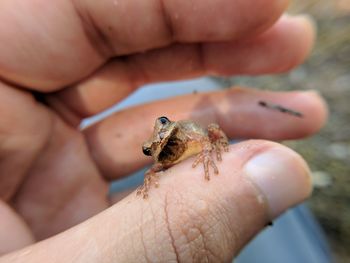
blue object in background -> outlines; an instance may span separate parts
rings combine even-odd
[[[235,261],[235,263],[250,263],[254,262],[269,263],[325,263],[332,262],[331,254],[329,248],[322,230],[307,207],[303,205],[299,205],[284,214],[273,222],[273,226],[267,228],[262,232],[246,246]]]
[[[263,231],[248,244],[234,261],[236,263],[306,263],[325,263],[332,262],[331,253],[322,230],[309,210],[304,205],[300,205],[290,210],[273,222],[273,227],[268,227]],[[152,101],[189,93],[196,91],[201,92],[215,90],[220,88],[220,84],[214,80],[209,78],[202,78],[196,80],[161,84],[149,85],[139,89],[125,100],[113,107],[95,116],[83,121],[82,128],[87,126],[119,110],[136,105]],[[112,184],[111,189],[112,192],[122,191],[132,187],[135,187],[143,182],[144,169],[126,178],[120,180]]]

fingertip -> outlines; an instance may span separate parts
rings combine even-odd
[[[326,123],[328,118],[329,112],[327,103],[318,90],[310,90],[308,91],[301,92],[297,94],[297,99],[299,100],[298,104],[302,105],[303,109],[303,118],[307,119],[313,125],[304,125],[305,129],[303,130],[303,134],[300,135],[304,137],[313,135],[318,132],[319,132]]]
[[[311,52],[315,42],[317,26],[314,20],[311,15],[304,14],[293,16],[285,14],[280,19],[276,24],[280,31],[285,31],[285,40],[289,42],[289,44],[299,51],[292,54],[295,56],[291,57],[289,63],[285,63],[285,68],[280,71],[287,71],[302,63],[308,56]]]
[[[264,199],[267,202],[268,214],[271,220],[275,218],[289,208],[305,200],[312,192],[311,174],[307,164],[299,154],[284,146],[274,143],[269,143],[269,147],[261,152],[251,157],[245,164],[243,168],[244,174],[249,178],[262,194]]]
[[[304,26],[306,32],[307,30],[313,41],[313,43],[315,39],[317,34],[317,25],[316,21],[311,14],[300,14],[295,16],[294,15],[294,19]]]

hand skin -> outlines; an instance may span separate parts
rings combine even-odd
[[[255,235],[271,220],[309,196],[311,191],[309,171],[305,163],[299,155],[279,144],[262,140],[245,141],[232,146],[219,165],[220,175],[213,177],[210,182],[204,181],[202,168],[191,169],[191,158],[162,173],[159,189],[151,189],[149,199],[143,200],[135,196],[134,192],[120,200],[107,196],[109,182],[127,175],[150,162],[141,152],[142,141],[150,134],[154,119],[160,115],[166,115],[173,119],[193,119],[203,124],[216,121],[231,138],[254,138],[274,140],[295,139],[311,135],[321,128],[327,117],[326,105],[316,92],[270,92],[244,88],[201,94],[194,94],[131,108],[118,113],[81,132],[77,127],[82,118],[98,113],[124,98],[142,84],[195,77],[208,74],[223,75],[246,74],[253,75],[284,72],[300,64],[310,51],[314,38],[314,28],[306,16],[281,16],[289,2],[277,0],[205,0],[181,1],[83,0],[77,1],[13,0],[2,2],[0,10],[0,231],[0,262],[195,262],[205,259],[210,262],[229,262],[251,238]],[[259,108],[253,102],[260,100],[276,102],[305,113],[303,120]],[[33,92],[41,98],[45,103],[38,102],[33,96]]]

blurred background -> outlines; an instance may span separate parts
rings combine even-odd
[[[288,11],[292,14],[306,13],[312,15],[318,27],[318,35],[315,47],[309,59],[301,66],[289,73],[271,77],[265,76],[253,78],[245,77],[238,77],[223,79],[218,77],[217,81],[226,86],[243,85],[265,89],[285,90],[300,89],[316,89],[323,95],[329,104],[330,118],[328,123],[319,134],[305,140],[286,142],[286,144],[297,151],[307,160],[311,167],[315,183],[313,196],[307,203],[324,229],[334,254],[336,262],[350,262],[350,0],[293,0]]]

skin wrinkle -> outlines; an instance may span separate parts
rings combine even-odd
[[[242,243],[241,237],[244,236],[244,232],[246,231],[245,226],[238,226],[236,225],[230,220],[228,215],[231,214],[232,216],[232,211],[226,211],[230,209],[224,209],[221,218],[220,216],[220,221],[222,225],[221,230],[222,231],[221,236],[225,238],[222,239],[230,242],[225,244],[229,246],[229,249],[236,252],[233,256],[237,255],[240,251],[242,247]],[[235,208],[236,212],[234,212],[234,215],[238,216],[242,213],[238,212],[240,211],[240,204],[236,204]],[[224,229],[228,229],[225,232]],[[232,204],[229,205],[232,207]],[[238,199],[236,198],[236,200],[240,200]]]
[[[90,13],[90,11],[85,8],[80,7],[79,0],[75,0],[71,2],[82,26],[84,33],[91,45],[100,55],[105,61],[115,53],[114,48],[109,38],[98,25],[93,17]]]
[[[117,235],[113,235],[113,238],[116,237],[116,244],[119,242],[123,245],[115,245],[115,253],[111,256],[115,256],[115,258],[122,258],[126,262],[133,262],[129,259],[137,255],[136,258],[139,259],[137,262],[141,262],[142,256],[140,252],[140,249],[138,245],[141,232],[140,228],[142,227],[141,214],[143,213],[138,213],[134,216],[131,214],[127,214],[124,216],[117,216],[113,215],[113,217],[117,218],[121,221],[119,224],[111,223],[115,226],[120,226],[115,229],[120,229],[120,233]],[[114,205],[114,207],[119,206],[120,211],[126,211],[127,207],[125,202],[124,204],[122,199],[119,203]],[[136,210],[141,211],[141,206],[138,206]],[[131,223],[129,227],[123,227],[128,225],[130,221]],[[130,245],[125,245],[128,240]],[[113,208],[110,208],[109,211],[113,210]],[[131,238],[133,237],[139,237],[137,238]]]
[[[186,239],[186,240],[188,244],[189,249],[191,256],[192,259],[194,259],[196,254],[196,249],[194,249],[194,246],[191,246],[191,243],[195,243],[196,241],[196,240],[200,239],[200,235],[197,235],[195,239],[191,238],[191,241],[188,234],[185,234],[189,232],[194,228],[192,227],[188,227],[187,231],[184,231],[184,226],[185,228],[186,224],[183,224],[181,228],[180,227],[181,232]],[[196,229],[195,227],[194,229]]]
[[[179,224],[183,227],[180,228],[182,234],[186,239],[192,259],[194,260],[195,259],[198,252],[195,252],[198,250],[195,245],[191,245],[192,243],[196,244],[196,241],[203,238],[199,229],[194,227],[193,226],[192,224],[186,228],[187,224]],[[189,234],[193,229],[196,230],[198,230],[198,234],[196,231],[197,236],[195,238],[191,237],[190,239]],[[191,223],[190,220],[189,222]]]
[[[239,237],[243,235],[240,230],[244,229],[234,228],[234,225],[230,219],[230,216],[234,218],[236,215],[240,215],[240,208],[245,202],[237,203],[231,200],[241,200],[240,196],[236,194],[232,198],[228,199],[223,198],[223,196],[219,194],[221,190],[213,191],[214,193],[210,195],[211,199],[210,203],[216,203],[215,211],[210,211],[211,217],[213,217],[212,221],[215,222],[220,223],[221,227],[217,227],[217,224],[212,225],[210,228],[205,230],[205,233],[209,233],[211,229],[212,230],[218,229],[222,232],[221,236],[225,238],[219,241],[222,243],[224,239],[227,241],[226,245],[231,249],[234,247],[238,250],[237,244],[241,244],[243,242],[239,242]],[[244,189],[243,196],[246,191]],[[222,258],[221,261],[225,261]],[[215,244],[215,241],[212,242]]]
[[[152,205],[151,202],[149,206],[153,219],[154,223],[153,232],[153,239],[156,240],[157,240],[157,235],[156,218],[157,218]],[[161,259],[165,258],[163,254],[163,250],[158,248],[160,248],[161,247],[157,246],[157,250],[159,250],[156,252],[158,252]]]
[[[73,3],[74,8],[82,24],[83,28],[88,40],[91,44],[106,61],[109,57],[120,55],[120,53],[115,48],[112,42],[110,37],[105,33],[103,27],[96,22],[96,19],[86,7],[80,7],[84,5],[79,3],[82,2],[78,0],[74,0]],[[164,40],[162,40],[160,45],[156,45],[154,48],[158,47],[163,47],[168,44],[173,43],[176,38],[175,33],[174,24],[163,0],[159,0],[159,9],[161,13],[163,24],[166,32],[165,35]],[[105,30],[113,30],[112,26],[107,26]],[[156,5],[156,0],[153,4]],[[120,39],[120,37],[116,37]]]
[[[216,255],[215,255],[214,251],[213,246],[207,246],[207,243],[211,244],[215,244],[215,242],[211,242],[214,240],[208,240],[208,242],[206,242],[208,236],[212,236],[210,237],[212,238],[216,236],[215,234],[211,235],[210,233],[213,233],[212,229],[213,230],[218,229],[222,229],[222,227],[216,227],[221,225],[222,218],[220,217],[216,217],[216,215],[221,214],[216,212],[215,213],[209,210],[208,213],[210,215],[203,215],[201,216],[202,220],[203,223],[198,227],[199,232],[202,237],[203,246],[208,253],[206,256],[208,260],[208,262],[211,262],[210,257],[211,256],[215,259],[219,259],[220,257]],[[218,205],[219,203],[212,200],[210,201],[207,202],[210,203]],[[211,224],[207,224],[206,225],[207,221],[211,221]],[[222,261],[221,258],[220,261]],[[216,206],[214,207],[217,208]]]
[[[207,256],[209,262],[212,262],[213,257],[217,261],[221,262],[224,260],[218,255],[214,252],[216,250],[215,245],[217,244],[215,241],[217,236],[216,231],[221,229],[222,231],[223,227],[223,224],[221,224],[221,218],[218,218],[215,222],[212,218],[213,221],[210,226],[206,229],[204,231],[203,227],[200,227],[199,230],[203,238],[203,242],[205,250],[206,251],[207,251],[206,257]],[[217,243],[219,244],[223,242],[223,240],[227,240],[228,240],[228,236],[227,238],[224,238]],[[207,246],[206,243],[210,244],[212,245]],[[214,218],[214,214],[210,215]],[[225,233],[227,232],[223,231],[221,232]],[[222,235],[223,238],[225,235]],[[207,242],[205,241],[208,240]]]
[[[204,249],[205,247],[205,243],[203,241],[203,237],[201,231],[199,230],[200,229],[194,228],[198,230],[198,236],[190,242],[188,244],[190,248],[191,251],[194,251],[194,253],[191,253],[192,259],[193,260],[195,261],[197,257],[202,258],[201,250],[197,248],[199,247],[191,244],[191,243],[195,243],[199,240],[202,244]],[[208,257],[206,254],[205,257],[207,260],[208,262]]]
[[[140,225],[140,229],[141,241],[144,252],[144,257],[146,261],[147,262],[151,262],[149,258],[148,253],[146,247],[146,245],[144,237],[143,225],[141,223]],[[144,210],[141,214],[141,221],[143,224],[144,220],[144,216],[143,218],[144,212]]]
[[[223,232],[223,235],[230,234],[230,237],[226,237],[232,239],[233,237],[233,243],[235,248],[234,251],[236,251],[236,256],[239,251],[240,251],[242,247],[242,243],[246,243],[241,241],[240,242],[240,237],[244,236],[244,232],[248,231],[247,230],[245,225],[238,226],[234,224],[229,220],[228,216],[226,216],[226,220],[220,219],[222,220],[229,231]],[[235,203],[235,210],[234,214],[237,216],[241,215],[245,215],[248,213],[243,209],[242,208],[242,204],[244,207],[244,200],[238,196],[234,196],[236,197],[232,199],[238,200],[242,200],[240,204]],[[232,209],[226,209],[226,210],[223,214],[223,215],[227,215],[232,214]],[[231,208],[232,206],[232,201],[230,204]]]
[[[231,229],[224,226],[228,224],[223,224],[223,219],[222,219],[224,215],[221,214],[221,217],[215,217],[215,215],[213,212],[211,215],[212,219],[213,217],[211,225],[206,229],[202,231],[200,230],[203,237],[211,236],[211,240],[210,240],[212,245],[208,247],[206,246],[205,245],[206,251],[210,252],[211,256],[220,261],[224,261],[223,260],[220,256],[221,255],[216,255],[216,253],[214,253],[215,249],[215,245],[224,241],[222,240],[229,240],[229,235],[225,238],[224,238],[218,242],[215,242],[217,235],[215,235],[216,232],[219,228],[220,230],[227,229]],[[225,231],[220,231],[223,233],[222,237],[225,237],[225,233],[228,233]],[[204,239],[204,245],[205,243],[205,237]]]
[[[220,194],[220,191],[214,191],[214,193],[213,197],[215,197],[217,201],[212,201],[217,204],[217,208],[218,212],[212,214],[213,217],[215,222],[219,222],[223,225],[222,229],[228,229],[228,231],[223,231],[224,235],[222,236],[224,236],[230,232],[230,236],[227,235],[227,240],[229,240],[233,238],[233,244],[238,244],[239,236],[240,236],[236,229],[232,228],[233,224],[230,223],[229,215],[231,215],[233,211],[237,211],[237,204],[234,202],[230,202],[222,197]],[[215,228],[214,224],[211,228]],[[221,216],[216,216],[216,215],[220,215]],[[234,208],[231,207],[234,206]]]
[[[135,63],[127,56],[123,57],[119,57],[115,59],[119,63],[123,64],[122,69],[123,67],[123,76],[125,79],[124,83],[129,83],[127,84],[129,92],[130,93],[134,91],[139,87],[145,84],[140,80],[141,78],[146,76],[145,73],[138,68],[136,63]],[[123,99],[122,97],[119,101]]]
[[[184,220],[188,221],[188,224],[183,224],[179,223],[181,232],[187,241],[186,245],[191,252],[192,258],[196,263],[196,258],[201,258],[205,257],[207,262],[211,262],[212,258],[218,259],[219,257],[215,255],[215,254],[209,245],[208,247],[207,243],[210,244],[210,240],[207,240],[210,230],[214,229],[220,220],[211,219],[215,215],[209,211],[210,215],[204,214],[200,211],[196,213],[196,208],[190,209],[185,209],[189,211],[189,213],[185,213],[189,216]],[[199,232],[195,238],[191,238],[190,235],[191,230],[196,230]],[[214,224],[209,225],[206,223],[207,221],[214,222]],[[201,246],[196,245],[198,240],[201,244]],[[212,201],[206,203],[216,203]],[[193,251],[197,251],[197,253],[193,253]],[[206,251],[205,255],[202,251]],[[195,212],[194,214],[191,212]]]
[[[195,253],[196,255],[195,251],[190,244],[192,243],[190,242],[195,242],[199,237],[198,235],[195,239],[191,240],[189,240],[188,235],[187,236],[183,230],[183,228],[181,228],[181,231],[184,236],[185,236],[186,240],[189,245],[189,251],[191,255],[191,257],[193,260]]]
[[[201,227],[199,227],[195,229],[198,229],[199,233],[199,238],[202,244],[202,246],[206,252],[204,256],[205,256],[206,262],[210,262],[209,259],[209,253],[210,251],[213,256],[213,252],[211,252],[211,251],[206,244],[206,238],[204,237],[208,236],[203,232]],[[204,218],[203,219],[204,221]]]
[[[159,0],[159,4],[164,23],[168,37],[170,43],[174,42],[176,39],[176,33],[172,19],[168,11],[167,10],[164,0]]]
[[[151,83],[151,79],[148,75],[147,72],[148,72],[143,63],[138,63],[137,59],[137,55],[134,56],[136,57],[130,56],[132,57],[125,57],[125,64],[127,68],[126,72],[128,72],[128,79],[130,80],[129,83],[130,90],[134,90],[138,87],[145,84],[150,83]]]
[[[164,216],[166,227],[168,231],[169,236],[171,240],[171,245],[174,253],[176,257],[176,262],[180,262],[179,252],[178,251],[175,243],[175,239],[171,230],[169,218],[169,214],[168,207],[169,203],[168,198],[168,194],[167,192],[165,196],[164,209]]]
[[[205,52],[205,44],[203,43],[197,43],[195,47],[196,52],[195,53],[197,57],[196,62],[196,67],[197,65],[196,71],[199,72],[203,71],[206,74],[210,74],[210,70],[207,65],[207,60],[205,54],[208,52]]]
[[[232,211],[228,211],[228,209],[225,209],[225,205],[222,205],[221,207],[223,212],[220,214],[220,218],[217,218],[217,222],[220,222],[222,225],[221,229],[223,230],[226,229],[229,231],[222,231],[222,236],[226,238],[222,239],[228,241],[230,240],[233,245],[232,247],[236,248],[238,243],[239,243],[239,239],[240,235],[237,230],[233,226],[235,225],[230,223],[229,214],[233,212]],[[231,204],[230,204],[231,206],[233,205]]]
[[[231,203],[226,206],[227,205],[222,205],[221,207],[223,212],[221,213],[221,217],[217,219],[217,220],[223,224],[224,228],[228,229],[228,231],[223,232],[226,234],[230,233],[230,237],[227,237],[227,240],[231,239],[232,240],[233,240],[232,244],[238,244],[238,242],[240,235],[237,230],[237,229],[233,227],[234,225],[230,223],[229,214],[232,213],[232,209],[225,209],[225,207],[232,207],[232,201]],[[237,207],[235,210],[237,211]]]
[[[195,239],[200,240],[200,241],[202,245],[202,248],[204,248],[204,250],[209,252],[208,248],[206,244],[206,240],[204,232],[202,228],[206,221],[206,217],[210,217],[209,216],[205,214],[201,215],[200,213],[196,213],[192,219],[191,221],[195,224],[192,225],[193,228],[198,230],[199,234],[197,238]],[[209,262],[209,256],[207,253],[204,255],[207,262]],[[193,240],[190,244],[189,242],[189,246],[191,246],[191,243],[195,243],[195,240]],[[196,225],[196,223],[197,222],[200,224]],[[199,256],[203,256],[201,255],[199,254]],[[192,210],[195,211],[197,210]],[[197,221],[196,219],[197,217]],[[186,232],[188,232],[187,230]]]

